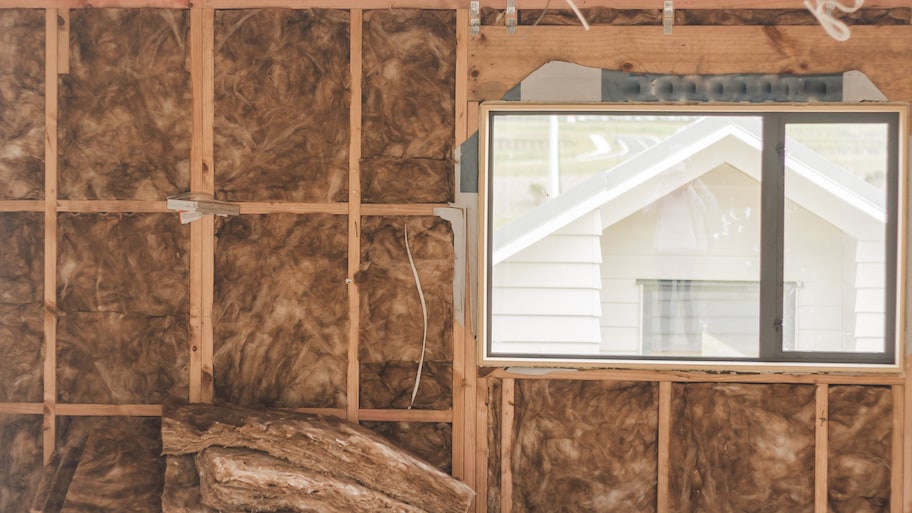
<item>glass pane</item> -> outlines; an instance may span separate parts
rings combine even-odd
[[[790,292],[796,296],[785,300],[796,303],[794,321],[795,339],[784,344],[785,351],[831,352],[884,352],[886,279],[886,184],[888,128],[886,124],[835,124],[791,124],[786,126],[784,279],[801,285]]]
[[[693,357],[754,357],[758,356],[760,215],[761,119],[753,116],[622,115],[598,113],[537,115],[497,113],[491,123],[490,183],[492,200],[491,350],[497,354],[539,355]]]

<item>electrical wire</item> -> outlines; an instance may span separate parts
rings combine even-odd
[[[414,387],[408,409],[411,409],[414,404],[417,394],[420,382],[426,352],[428,325],[428,313],[425,299],[418,274],[409,245],[407,224],[404,227],[404,234],[405,246],[409,262],[415,282],[421,304],[423,316],[423,332],[421,353]]]
[[[846,5],[837,0],[805,0],[804,4],[820,23],[823,29],[832,37],[838,41],[845,41],[849,39],[850,35],[850,31],[847,25],[833,16],[833,12],[836,8],[844,13],[851,13],[856,11],[863,6],[864,0],[855,0],[853,5]]]

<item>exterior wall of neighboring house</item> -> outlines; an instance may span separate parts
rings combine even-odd
[[[492,338],[494,351],[546,354],[594,354],[599,352],[600,333],[599,318],[600,313],[601,261],[600,237],[602,225],[598,210],[594,210],[493,267],[492,278],[493,309],[492,314]]]
[[[663,227],[662,199],[605,228],[602,240],[602,351],[634,354],[640,350],[642,302],[640,280],[668,280],[759,281],[759,185],[754,178],[729,165],[722,165],[702,175],[699,180],[712,197],[703,201],[703,212],[691,212],[693,219],[681,219],[686,213],[678,212],[674,221],[677,234]],[[786,262],[785,281],[797,283],[796,326],[797,350],[850,350],[856,343],[855,309],[875,309],[856,296],[856,257],[863,249],[856,250],[855,239],[813,213],[789,201],[787,205]],[[689,235],[680,233],[687,222],[701,222],[707,238],[705,247],[669,244],[667,236],[686,242]],[[872,254],[863,269],[871,268],[874,276],[862,278],[876,283],[876,267],[883,268],[883,260]],[[707,313],[721,322],[728,312],[716,311]],[[875,296],[878,292],[873,290],[864,294]],[[609,202],[602,210],[613,208]],[[842,254],[842,260],[831,257]]]

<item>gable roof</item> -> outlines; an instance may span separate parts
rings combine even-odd
[[[760,182],[762,127],[759,119],[750,117],[708,116],[697,121],[614,167],[596,174],[496,230],[493,235],[493,264],[497,264],[595,209],[608,205],[612,207],[607,215],[603,215],[603,229],[611,225],[690,181],[723,164],[729,164]],[[787,192],[788,198],[856,237],[863,238],[886,220],[885,195],[875,187],[795,141],[789,140],[785,166],[790,182]],[[696,163],[680,173],[664,173],[685,160]],[[851,209],[855,215],[847,216],[843,214],[845,208]]]

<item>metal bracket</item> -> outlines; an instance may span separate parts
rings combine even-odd
[[[508,33],[511,34],[515,34],[516,30],[517,22],[517,17],[516,0],[507,0],[506,16],[505,20]]]
[[[674,11],[673,0],[665,0],[663,10],[663,33],[666,35],[671,35],[674,21]]]
[[[480,18],[480,0],[472,0],[470,3],[470,32],[471,36],[476,37],[480,35],[480,29],[481,25]]]

